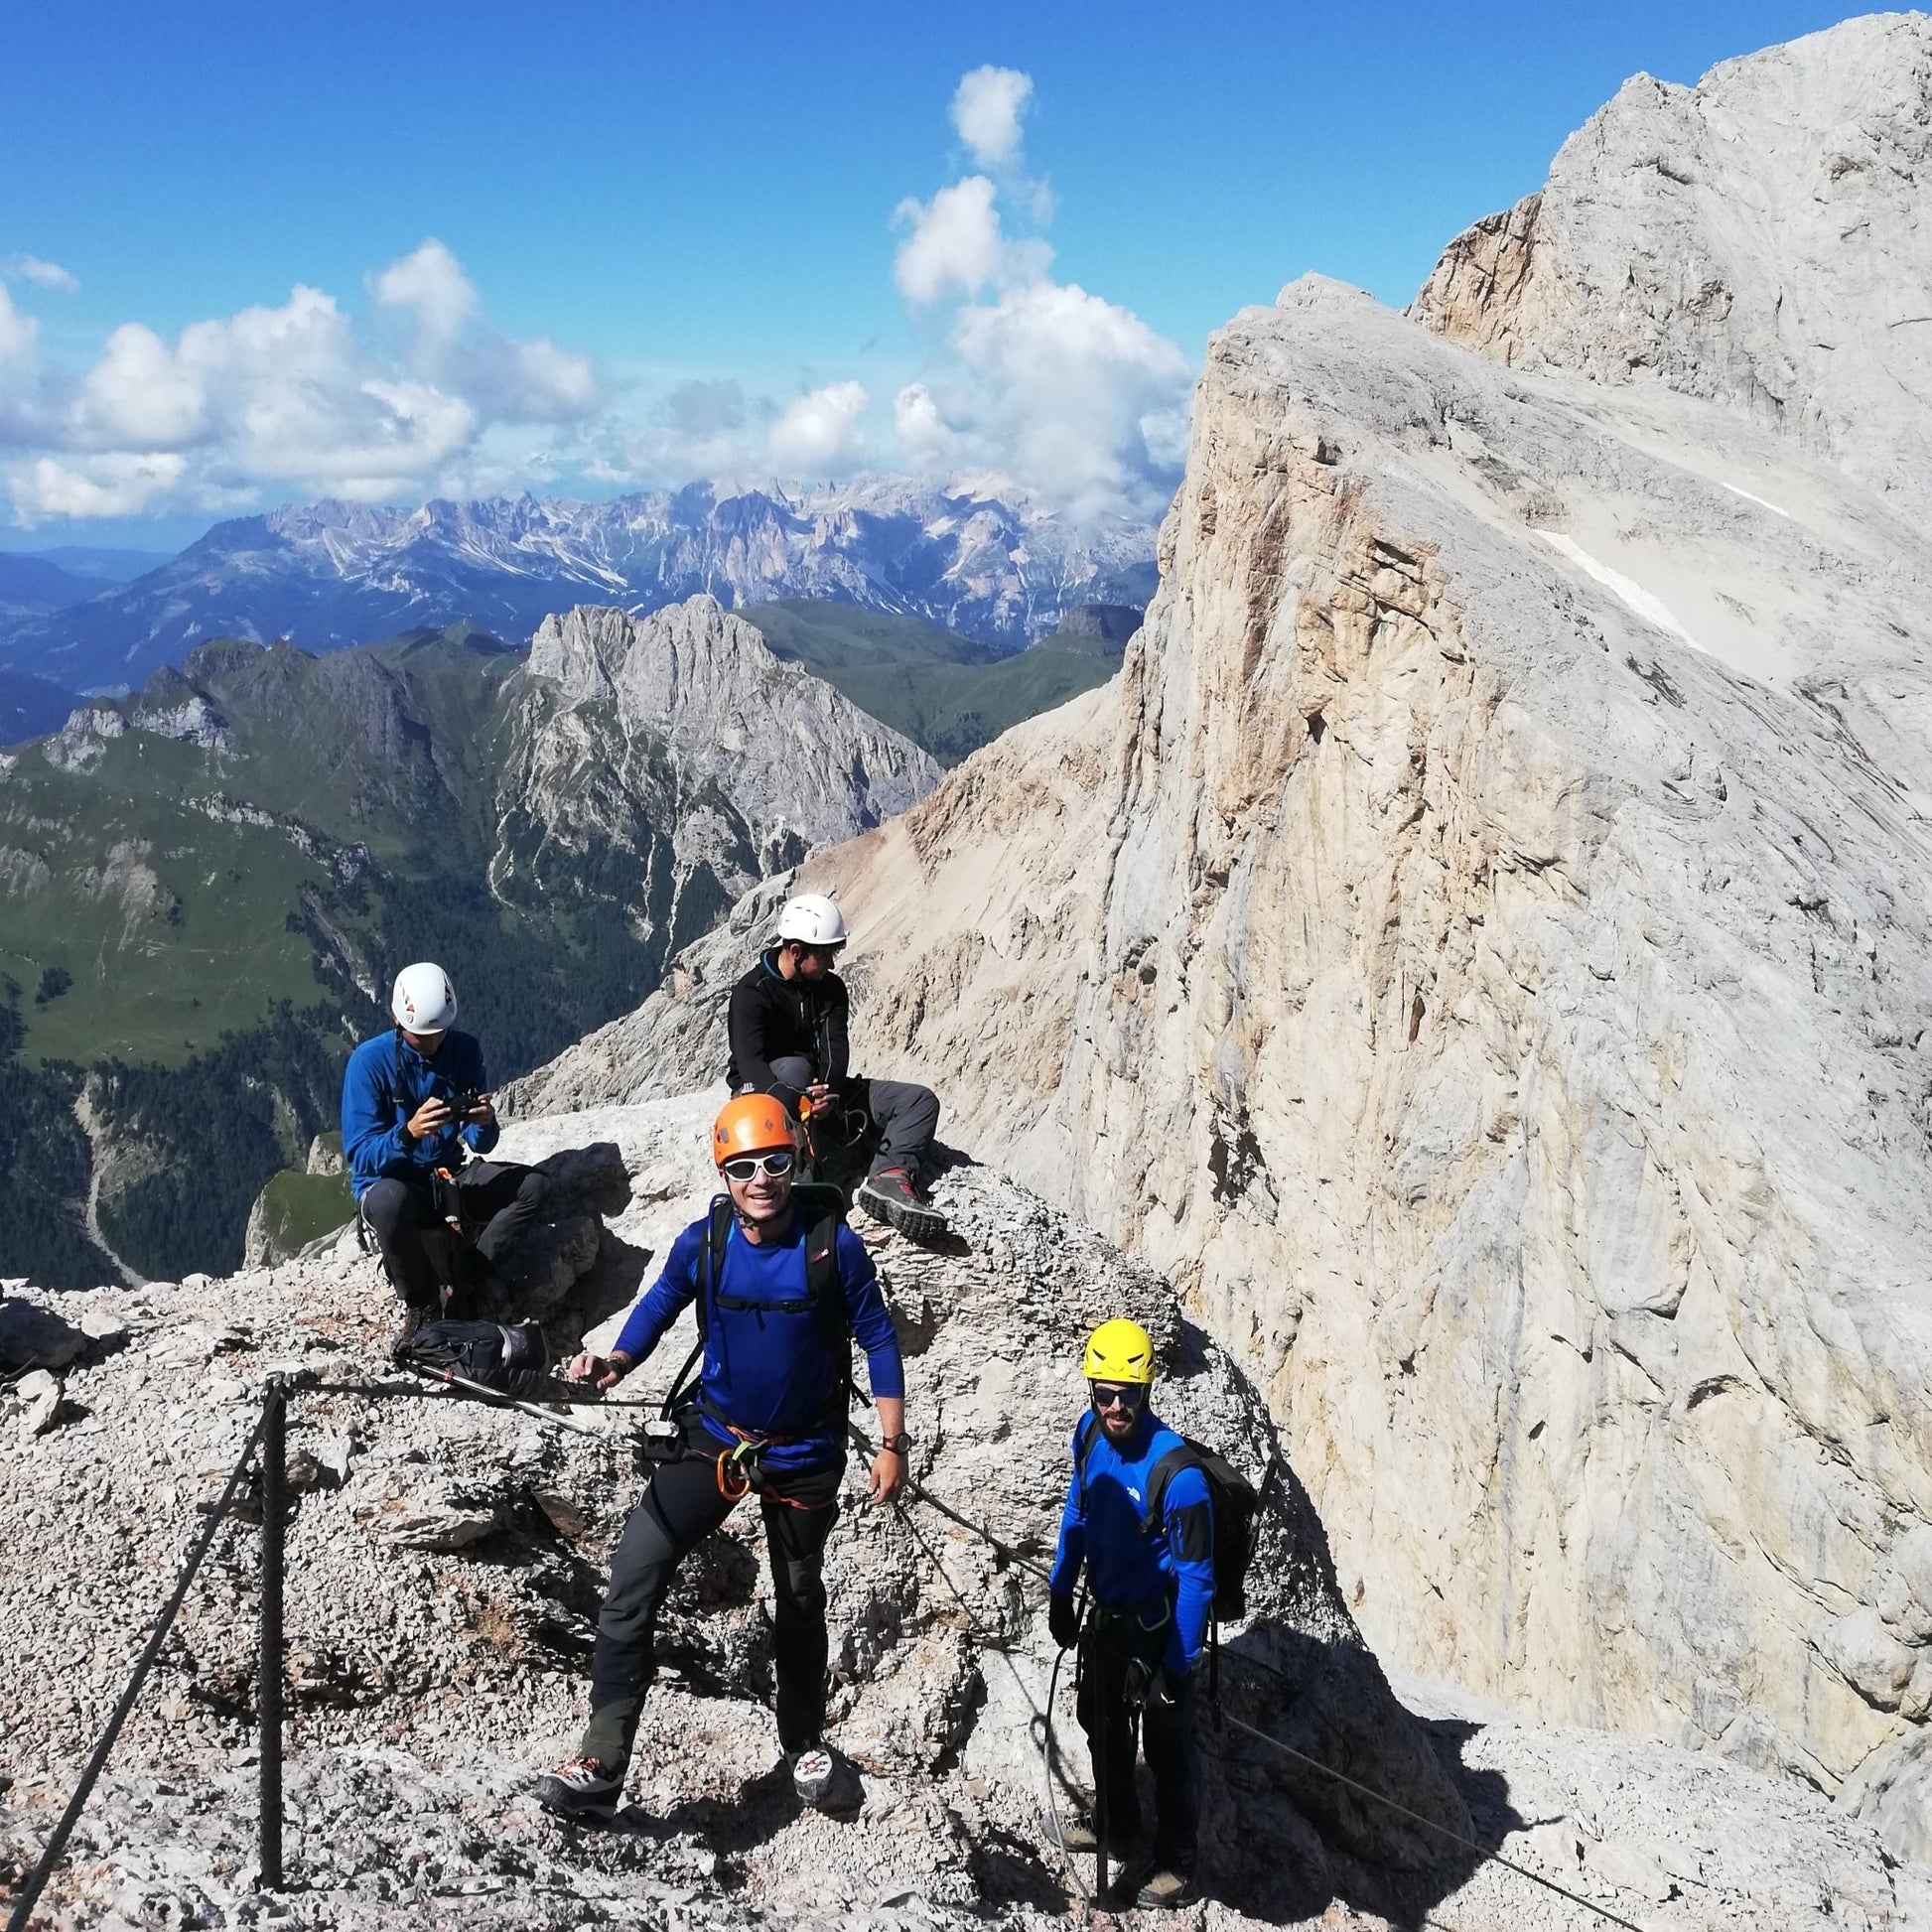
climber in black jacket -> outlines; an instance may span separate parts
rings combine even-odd
[[[846,989],[833,968],[848,935],[837,902],[819,894],[787,898],[779,913],[775,941],[733,988],[729,1010],[730,1063],[727,1076],[733,1093],[759,1092],[778,1098],[790,1111],[820,1119],[843,1111],[861,1116],[879,1136],[879,1146],[855,1198],[870,1214],[914,1239],[931,1240],[946,1232],[946,1218],[925,1197],[921,1171],[929,1158],[940,1111],[936,1094],[919,1084],[855,1076],[850,1072]]]

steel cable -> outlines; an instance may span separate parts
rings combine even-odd
[[[7,1932],[26,1932],[33,1909],[61,1859],[122,1727],[171,1629],[188,1591],[225,1519],[241,1481],[257,1449],[268,1417],[259,1417],[201,1536],[194,1545],[149,1639],[69,1803],[19,1896],[7,1924]]]

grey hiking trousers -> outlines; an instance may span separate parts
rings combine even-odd
[[[839,1090],[839,1098],[847,1109],[863,1114],[881,1142],[869,1166],[870,1175],[899,1168],[916,1177],[924,1171],[936,1133],[941,1108],[934,1091],[920,1084],[853,1076]],[[771,1062],[772,1072],[786,1084],[804,1089],[816,1078],[810,1062],[802,1056],[785,1056]]]

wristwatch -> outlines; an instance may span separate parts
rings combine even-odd
[[[881,1449],[903,1456],[909,1449],[913,1440],[908,1433],[901,1432],[895,1435],[882,1437]]]

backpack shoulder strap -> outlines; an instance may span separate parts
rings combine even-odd
[[[805,1259],[808,1296],[815,1314],[829,1332],[845,1333],[849,1326],[843,1280],[840,1272],[837,1248],[838,1231],[844,1224],[842,1217],[828,1214],[809,1225],[806,1236]]]
[[[699,1279],[694,1311],[697,1333],[701,1344],[707,1335],[711,1309],[722,1274],[733,1221],[733,1209],[729,1196],[721,1194],[713,1198],[707,1214],[706,1235],[699,1257]]]
[[[1167,1492],[1173,1478],[1180,1469],[1188,1467],[1204,1468],[1197,1446],[1183,1438],[1158,1457],[1149,1473],[1146,1503],[1148,1533],[1158,1534],[1164,1523]]]
[[[1085,1516],[1087,1495],[1087,1465],[1097,1439],[1098,1418],[1090,1408],[1079,1424],[1075,1439],[1074,1461],[1081,1514]]]

